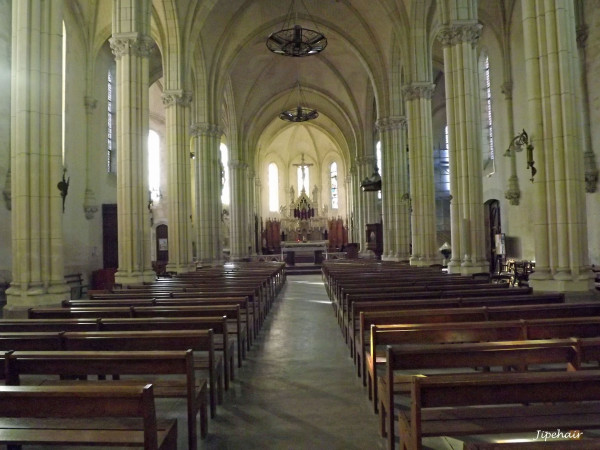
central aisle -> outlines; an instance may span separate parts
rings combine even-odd
[[[366,392],[358,378],[336,321],[320,275],[288,276],[287,284],[274,305],[242,368],[236,372],[236,379],[218,410],[217,417],[209,422],[209,437],[200,445],[206,449],[361,449],[385,449],[385,440],[378,435],[378,417],[373,414]]]

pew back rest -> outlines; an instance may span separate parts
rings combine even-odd
[[[96,386],[92,387],[80,386],[0,386],[0,413],[3,417],[26,418],[68,418],[137,417],[143,419],[144,439],[144,448],[149,449],[158,449],[156,416],[152,384],[144,386]]]

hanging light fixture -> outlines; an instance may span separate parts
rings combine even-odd
[[[279,118],[286,121],[293,122],[303,122],[311,120],[316,119],[319,115],[317,110],[302,105],[307,103],[304,99],[301,90],[300,83],[298,80],[297,85],[298,91],[298,102],[296,107],[282,112],[279,114]]]
[[[298,25],[297,14],[295,7],[295,0],[292,0],[290,9],[280,30],[270,34],[266,42],[267,48],[273,53],[285,56],[302,57],[317,54],[324,50],[327,45],[327,40],[321,32]],[[304,0],[300,0],[305,9]],[[312,18],[306,9],[306,11],[312,22]]]

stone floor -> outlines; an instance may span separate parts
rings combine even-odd
[[[378,435],[378,418],[373,414],[360,380],[355,375],[354,367],[338,327],[320,275],[288,276],[287,285],[280,295],[244,364],[218,412],[217,417],[209,422],[209,436],[201,445],[202,449],[372,449],[385,448],[385,440]]]

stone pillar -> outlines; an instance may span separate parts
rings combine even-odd
[[[23,0],[12,3],[11,121],[12,265],[12,281],[7,293],[7,312],[21,310],[34,305],[57,303],[70,297],[70,291],[64,280],[62,203],[57,185],[63,175],[62,143],[62,2],[50,2],[37,0]]]
[[[406,117],[391,117],[378,120],[376,125],[379,131],[382,155],[382,201],[383,241],[384,247],[382,259],[394,261],[407,260],[410,255],[410,204],[406,200],[409,195],[409,183],[407,155],[402,131],[406,128]]]
[[[89,186],[90,178],[89,156],[90,154],[89,150],[86,154],[86,189],[84,195],[83,209],[86,219],[91,220],[95,215],[99,208],[94,192]],[[92,125],[95,119],[94,114],[97,104],[97,100],[86,95],[84,101],[86,112],[86,133],[87,149],[93,148],[92,141],[92,133],[89,131],[92,129]]]
[[[505,193],[505,197],[511,205],[519,205],[521,194],[517,173],[516,154],[514,150],[510,146],[504,156],[510,157],[510,172],[511,174],[508,181],[508,188]],[[507,129],[512,131],[514,128],[514,120],[512,94],[513,83],[509,81],[504,83],[502,87],[502,93],[504,94],[506,102],[507,118]],[[515,136],[510,136],[510,142]]]
[[[587,26],[583,26],[577,29],[577,42],[580,55],[580,75],[581,79],[579,84],[581,91],[580,96],[582,103],[581,113],[582,117],[581,122],[581,132],[583,137],[584,159],[584,168],[586,187],[586,192],[593,193],[597,191],[597,187],[599,172],[596,161],[596,157],[593,150],[590,122],[590,109],[588,85],[586,66],[586,44],[588,36],[588,31]]]
[[[441,262],[437,247],[435,188],[433,152],[433,140],[431,98],[435,85],[428,82],[410,84],[403,88],[408,120],[408,130],[412,219],[412,255],[410,259],[411,265],[426,266]]]
[[[357,158],[357,169],[359,205],[359,225],[358,230],[361,253],[366,253],[367,248],[366,241],[366,225],[372,223],[379,223],[381,218],[377,216],[377,192],[363,192],[359,184],[366,178],[372,176],[376,163],[375,156],[365,156],[361,158]]]
[[[253,213],[256,218],[255,219],[256,228],[254,235],[255,242],[254,243],[254,250],[256,254],[262,254],[261,229],[261,218],[262,204],[261,202],[262,186],[260,178],[256,175],[254,182],[254,194]]]
[[[348,174],[345,178],[346,195],[348,222],[347,224],[348,228],[348,242],[357,242],[356,240],[355,227],[354,223],[355,217],[356,199],[355,201],[356,191],[355,184],[353,184],[353,172],[355,171],[354,167],[351,167],[348,172]]]
[[[240,260],[247,255],[247,237],[246,228],[248,193],[248,165],[244,162],[240,160],[231,160],[229,164],[231,185],[231,238],[230,245],[232,261]]]
[[[168,230],[168,249],[169,259],[166,271],[178,273],[184,273],[194,270],[195,266],[192,262],[192,250],[190,236],[190,209],[191,203],[189,141],[188,132],[189,114],[191,99],[191,93],[178,91],[165,91],[163,95],[166,117],[166,146],[168,165],[167,170]]]
[[[578,97],[580,88],[579,57],[577,50],[573,2],[547,0],[522,2],[522,7],[527,85],[528,115],[529,122],[527,130],[533,147],[533,157],[537,171],[534,180],[535,207],[532,221],[534,229],[536,262],[535,272],[530,276],[530,285],[536,290],[587,291],[593,288],[593,278],[588,265],[585,189],[585,185],[579,121],[581,104]]]
[[[196,182],[194,187],[195,193],[195,215],[194,219],[197,248],[197,261],[204,263],[219,263],[222,259],[222,250],[220,230],[221,216],[221,183],[220,152],[219,148],[222,131],[218,126],[205,123],[197,123],[192,126],[191,133],[194,137]]]
[[[154,280],[155,274],[151,266],[151,229],[148,204],[148,182],[147,145],[149,129],[149,59],[154,43],[149,34],[150,12],[150,2],[146,0],[133,3],[123,0],[115,0],[113,4],[113,34],[109,41],[116,59],[117,103],[117,185],[118,249],[119,266],[114,281],[119,284],[130,284]]]
[[[365,245],[365,240],[363,236],[364,232],[362,232],[363,227],[362,214],[363,203],[362,198],[363,193],[360,187],[360,182],[363,181],[359,178],[359,174],[356,159],[350,170],[351,184],[352,189],[351,194],[353,207],[352,208],[352,223],[351,223],[353,234],[352,234],[354,242],[359,244],[359,250],[362,251]]]
[[[445,71],[446,102],[449,136],[450,181],[451,195],[451,226],[452,256],[449,265],[449,272],[466,274],[489,271],[489,265],[486,259],[482,173],[481,142],[477,55],[475,46],[480,36],[481,27],[475,19],[455,22],[441,29],[438,36],[443,46]]]

